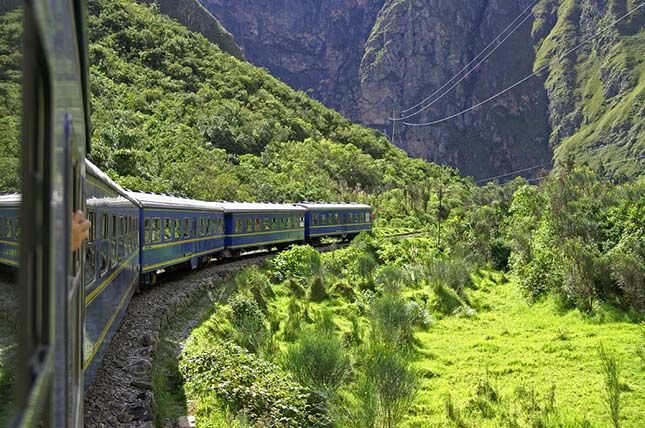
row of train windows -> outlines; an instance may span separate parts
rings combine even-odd
[[[0,239],[14,239],[18,240],[20,237],[20,223],[18,217],[0,217]]]
[[[84,272],[86,286],[92,283],[98,270],[100,276],[106,275],[110,267],[116,267],[118,263],[123,261],[126,256],[138,248],[138,217],[104,213],[100,217],[100,225],[98,221],[96,210],[88,210],[88,218],[92,225],[89,232],[89,237],[86,243]],[[100,244],[98,250],[97,248],[98,230],[100,230]],[[99,257],[97,266],[97,250]]]
[[[249,232],[271,231],[295,229],[303,226],[304,220],[303,216],[293,215],[288,216],[276,217],[266,217],[262,218],[258,217],[251,217],[239,218],[235,220],[234,233]]]
[[[190,218],[186,217],[182,218],[154,218],[144,219],[144,243],[158,242],[162,242],[162,231],[164,241],[177,240],[191,238],[194,234],[193,227],[193,223]],[[223,234],[224,228],[222,217],[200,217],[195,223],[197,230],[196,236],[200,237]]]
[[[368,223],[370,222],[370,215],[369,211],[364,213],[352,213],[340,214],[336,213],[326,214],[312,214],[312,224],[315,226],[319,225],[323,225],[330,224],[328,225],[342,224],[359,223],[363,222]]]

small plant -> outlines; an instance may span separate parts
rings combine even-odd
[[[309,300],[313,302],[321,302],[327,299],[328,297],[327,291],[323,280],[319,275],[315,275],[312,279],[309,290]]]
[[[387,293],[373,302],[372,307],[371,321],[372,327],[372,336],[374,340],[406,348],[411,348],[414,344],[414,314],[408,304],[398,295]]]
[[[459,428],[466,428],[470,427],[462,417],[460,409],[453,403],[451,395],[448,395],[445,400],[446,413],[448,418],[452,423],[454,427]]]
[[[284,367],[293,374],[299,382],[326,397],[335,391],[343,382],[349,372],[350,366],[349,357],[343,348],[341,340],[332,332],[318,326],[299,336],[296,342],[289,348],[284,357]]]
[[[620,408],[621,404],[620,365],[617,355],[613,352],[605,348],[603,344],[599,343],[598,351],[605,380],[606,397],[606,401],[609,407],[610,413],[614,428],[620,428]]]
[[[255,299],[241,294],[236,294],[229,302],[233,312],[232,323],[235,329],[233,337],[237,343],[251,352],[257,352],[263,345],[269,336],[268,331],[264,323],[264,315]]]

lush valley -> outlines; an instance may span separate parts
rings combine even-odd
[[[271,258],[264,266],[247,268],[221,286],[221,296],[201,295],[196,309],[182,315],[201,324],[180,347],[173,336],[155,361],[156,426],[165,426],[184,414],[195,414],[199,427],[500,427],[638,427],[645,415],[645,183],[632,159],[642,146],[642,64],[639,60],[639,16],[618,29],[625,37],[608,47],[600,61],[593,52],[549,71],[545,87],[533,87],[546,104],[558,97],[571,97],[569,106],[550,110],[551,118],[517,114],[518,120],[535,125],[527,139],[565,133],[570,108],[580,108],[583,121],[558,141],[556,169],[530,182],[521,178],[479,186],[450,168],[409,157],[377,131],[361,127],[241,59],[225,34],[217,30],[212,39],[193,32],[163,14],[170,2],[89,1],[92,125],[91,160],[125,187],[210,200],[218,199],[287,202],[307,200],[361,201],[372,205],[376,214],[375,231],[358,236],[350,246],[322,254],[308,246],[295,246]],[[0,121],[0,160],[4,172],[17,166],[20,12],[0,16]],[[531,61],[521,59],[516,71],[542,63],[575,41],[559,42],[578,6],[568,1],[539,1],[533,31],[542,43]],[[378,36],[392,30],[389,19],[405,19],[410,1],[391,3],[374,23],[382,31],[369,37],[373,60],[386,62],[393,46],[377,48]],[[586,144],[605,147],[602,167],[584,156]],[[17,175],[5,174],[0,180],[4,189],[18,190]],[[613,139],[628,141],[624,146],[601,143]],[[558,129],[546,127],[547,120],[563,124]],[[609,87],[619,88],[615,96],[606,99]],[[607,78],[601,82],[591,75],[597,72]],[[580,6],[592,17],[598,11]],[[397,232],[410,232],[412,236],[396,237]],[[539,160],[526,152],[526,162]],[[494,126],[507,123],[501,115]]]

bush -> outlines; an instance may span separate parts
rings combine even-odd
[[[449,258],[434,258],[427,260],[424,266],[424,271],[427,281],[433,284],[442,284],[451,288],[461,295],[467,287],[471,287],[473,285],[469,266],[465,259],[460,257],[453,257]]]
[[[375,299],[372,305],[371,310],[372,337],[374,341],[391,344],[396,347],[402,347],[408,349],[414,345],[414,317],[413,308],[406,303],[404,299],[397,295],[391,293],[387,293],[379,298]]]
[[[617,356],[612,352],[608,350],[600,343],[598,351],[602,366],[602,370],[605,378],[605,389],[607,394],[606,399],[610,412],[611,419],[615,428],[620,428],[620,408],[621,404],[620,400],[621,396],[620,373],[620,365]]]
[[[445,315],[449,315],[455,312],[459,308],[465,305],[461,299],[453,289],[441,283],[434,283],[431,287],[433,294],[433,298],[430,300],[429,305],[430,309],[434,311]]]
[[[281,252],[269,261],[269,268],[272,276],[275,281],[280,282],[292,278],[304,285],[313,274],[321,275],[321,265],[320,254],[312,247],[308,245],[300,246],[295,245]]]
[[[238,346],[227,342],[219,344],[209,351],[188,356],[183,354],[180,364],[180,371],[185,379],[188,391],[198,396],[206,396],[214,392],[222,403],[235,411],[243,414],[252,421],[264,421],[273,427],[313,427],[326,426],[330,423],[319,407],[317,398],[305,387],[301,386],[274,364],[259,359]],[[201,418],[208,415],[196,415]]]
[[[320,393],[324,396],[328,396],[341,385],[349,372],[350,368],[349,358],[343,347],[340,339],[333,333],[324,328],[313,328],[300,335],[295,343],[291,345],[285,355],[283,365],[285,369],[291,372],[300,383]]]
[[[237,294],[228,302],[233,312],[232,323],[235,329],[234,338],[237,343],[251,352],[257,352],[263,345],[269,336],[268,331],[264,323],[265,318],[257,303],[253,298],[241,294]]]
[[[309,293],[309,299],[313,302],[321,302],[327,299],[328,297],[327,291],[322,279],[320,276],[316,275],[312,279],[310,286]]]

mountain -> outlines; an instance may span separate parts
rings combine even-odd
[[[642,46],[645,8],[561,60],[556,60],[544,71],[472,112],[433,126],[414,127],[392,122],[388,118],[406,116],[405,111],[444,85],[501,33],[525,9],[527,18],[506,41],[493,43],[499,48],[448,94],[406,121],[412,123],[426,123],[457,113],[511,86],[638,5],[636,1],[618,0],[324,0],[318,1],[200,0],[234,36],[250,62],[264,67],[296,89],[308,91],[315,98],[349,118],[387,133],[391,140],[412,155],[458,167],[462,173],[481,178],[548,163],[553,157],[561,161],[572,156],[594,162],[602,158],[611,174],[636,175],[640,167],[618,162],[643,151],[643,83],[642,54],[636,46]],[[599,156],[588,149],[611,145]]]

